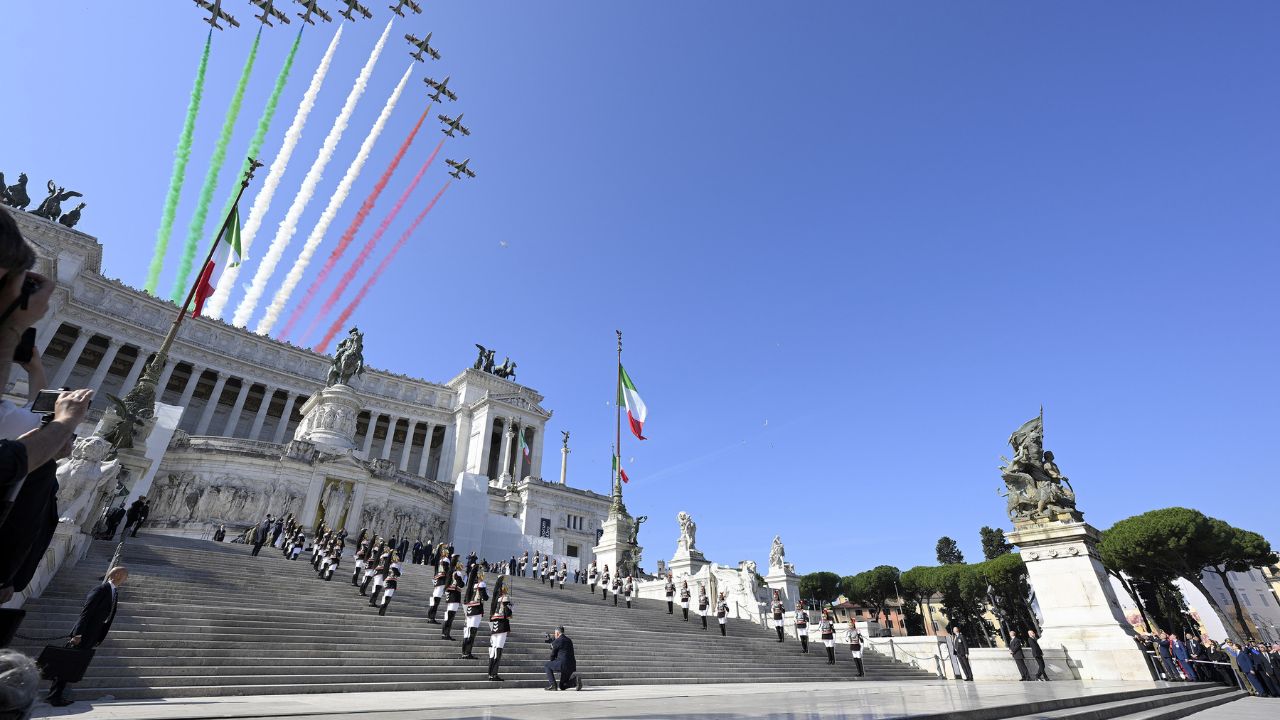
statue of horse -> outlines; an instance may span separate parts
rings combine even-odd
[[[20,173],[18,183],[3,189],[4,203],[17,209],[24,209],[30,204],[30,198],[26,188],[28,178],[25,173]],[[0,187],[3,187],[3,176],[0,174]]]
[[[74,191],[69,191],[50,180],[47,185],[49,192],[49,196],[43,200],[33,214],[56,222],[62,214],[61,209],[61,203],[73,197],[82,197],[81,193]]]
[[[363,373],[365,368],[362,351],[362,335],[357,328],[352,327],[347,337],[338,345],[332,365],[328,374],[326,386],[331,386],[339,384],[348,384],[352,378]]]

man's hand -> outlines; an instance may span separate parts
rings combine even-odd
[[[88,411],[94,395],[94,389],[81,389],[61,392],[55,405],[54,416],[54,421],[73,429],[82,422]]]
[[[82,635],[76,635],[69,640],[67,644],[71,646],[77,646],[81,643],[82,639]]]
[[[11,585],[9,586],[0,587],[0,605],[7,602],[14,596],[14,589]]]

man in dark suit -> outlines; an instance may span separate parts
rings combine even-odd
[[[1033,630],[1028,630],[1027,646],[1031,650],[1033,659],[1036,665],[1036,671],[1033,679],[1041,681],[1049,681],[1045,668],[1043,652],[1038,642],[1037,633]]]
[[[127,515],[123,500],[120,505],[109,510],[106,516],[107,527],[106,534],[110,539],[114,539],[121,522]]]
[[[968,681],[973,681],[969,660],[969,650],[967,643],[958,626],[952,628],[953,633],[952,637],[955,657],[959,664],[963,672],[963,680]]]
[[[7,517],[0,520],[0,604],[9,601],[15,592],[23,592],[34,575],[53,537],[58,524],[57,494],[59,487],[56,475],[56,460],[69,456],[75,437],[72,433],[49,460],[28,474],[24,466],[20,474],[26,476]],[[11,470],[7,463],[0,463],[4,470]]]
[[[572,640],[565,635],[564,626],[555,628],[554,638],[548,634],[546,641],[551,643],[551,658],[544,666],[547,675],[548,685],[545,689],[549,691],[562,690],[567,690],[574,687],[578,690],[582,689],[582,680],[578,677],[575,684],[576,661]],[[558,670],[561,674],[561,679],[557,684],[555,674]]]
[[[94,588],[87,596],[84,607],[67,643],[68,646],[91,650],[101,644],[108,634],[116,613],[118,598],[118,589],[128,580],[128,570],[122,566],[117,566],[108,572],[103,583]],[[54,677],[46,700],[53,706],[62,707],[74,702],[64,696],[66,681]]]
[[[256,526],[252,539],[253,545],[252,556],[258,556],[262,547],[269,539],[273,524],[271,515],[268,515],[263,521]]]
[[[145,496],[141,496],[131,504],[127,512],[126,519],[126,523],[122,535],[129,532],[132,527],[131,537],[136,537],[136,533],[149,512],[149,507]]]
[[[1025,661],[1024,646],[1017,630],[1010,631],[1009,650],[1011,655],[1016,665],[1020,675],[1020,681],[1031,681]]]

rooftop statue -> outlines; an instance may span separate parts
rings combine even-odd
[[[1009,442],[1014,452],[1013,460],[1002,457],[1005,463],[1000,469],[1008,491],[1008,513],[1015,526],[1050,519],[1082,521],[1084,516],[1076,509],[1076,497],[1070,482],[1061,472],[1056,463],[1052,452],[1043,450],[1043,410],[1039,416],[1028,421],[1010,436]]]
[[[334,359],[326,383],[326,387],[331,387],[335,385],[347,385],[353,377],[363,374],[365,368],[363,354],[363,334],[354,326],[349,332],[348,336],[339,343],[336,349]]]
[[[73,197],[82,197],[81,193],[74,191],[69,191],[50,180],[47,184],[49,196],[42,201],[33,214],[56,222],[62,216],[61,203]]]

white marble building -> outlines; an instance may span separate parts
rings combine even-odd
[[[160,403],[178,407],[177,429],[148,492],[153,504],[150,523],[156,531],[196,535],[210,534],[216,523],[226,523],[229,535],[269,513],[295,512],[307,523],[341,523],[354,533],[364,526],[382,535],[435,541],[466,536],[478,544],[457,544],[460,551],[475,549],[495,561],[533,547],[585,565],[607,512],[609,497],[540,479],[548,411],[541,406],[542,396],[529,387],[469,368],[442,384],[371,368],[352,383],[362,409],[355,418],[353,449],[338,454],[306,442],[296,442],[305,401],[323,388],[330,358],[217,320],[185,320],[161,380]],[[38,345],[51,387],[93,387],[103,394],[121,395],[134,385],[148,358],[159,347],[177,309],[173,304],[106,277],[101,273],[102,246],[92,237],[26,213],[12,213],[39,256],[36,270],[58,280],[49,314],[38,324]],[[485,509],[467,516],[468,528],[450,526],[460,496],[464,505]],[[27,389],[19,369],[7,395],[21,405]],[[95,418],[108,403],[102,398],[95,402]],[[519,451],[521,435],[530,452]]]

